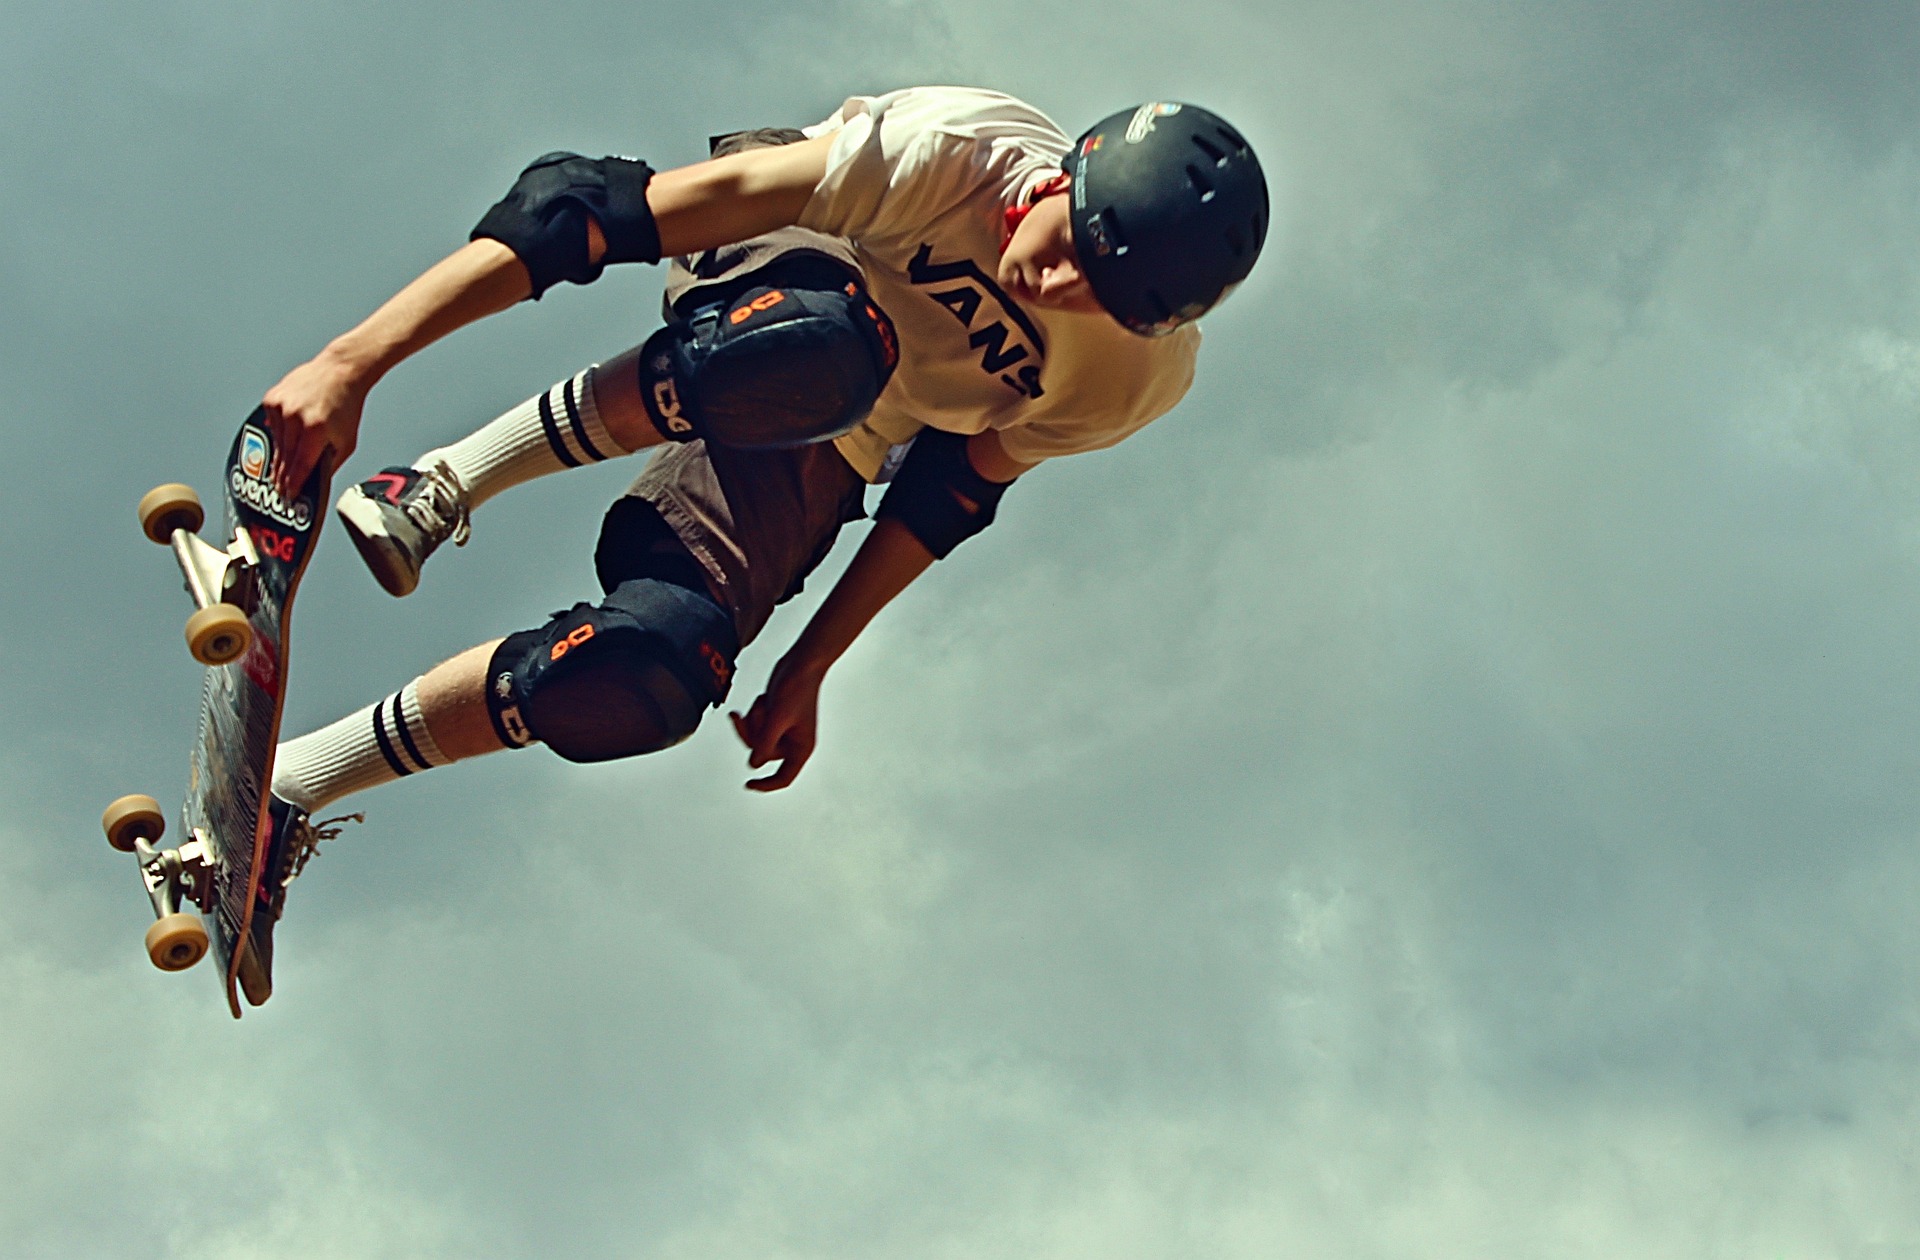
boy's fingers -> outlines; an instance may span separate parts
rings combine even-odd
[[[771,761],[780,761],[785,755],[780,746],[787,737],[787,727],[771,725],[760,733],[760,739],[753,749],[753,757],[748,758],[746,763],[758,769]]]
[[[776,755],[780,763],[773,773],[748,782],[747,789],[762,792],[780,790],[793,782],[809,759],[814,749],[813,741],[802,732],[789,729],[784,732]]]
[[[805,757],[797,755],[786,758],[773,773],[759,779],[751,780],[746,785],[749,790],[764,792],[780,790],[791,784],[797,776],[805,761]]]
[[[809,728],[796,714],[773,702],[770,691],[757,698],[744,716],[737,712],[728,713],[736,732],[749,749],[748,766],[754,770],[775,761],[779,763],[771,773],[748,781],[745,786],[751,791],[764,792],[781,790],[793,782],[811,756],[814,742]]]
[[[302,427],[294,426],[290,443],[284,447],[278,488],[283,498],[290,502],[297,496],[299,487],[303,485],[312,468],[313,458]]]
[[[730,713],[736,732],[749,749],[748,765],[756,768],[774,759],[784,728],[770,721],[768,701],[764,695],[755,701],[746,714]]]

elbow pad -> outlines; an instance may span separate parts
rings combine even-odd
[[[644,162],[620,157],[592,159],[568,152],[552,152],[527,165],[507,194],[486,213],[470,234],[470,239],[493,238],[510,247],[530,273],[533,300],[561,279],[582,285],[594,281],[607,263],[660,261],[659,234],[645,193],[654,171]],[[598,264],[589,260],[588,217],[599,222],[608,249]]]
[[[1009,484],[990,481],[975,470],[967,454],[967,437],[929,428],[918,435],[875,513],[876,519],[897,518],[937,559],[946,557],[960,543],[985,529],[994,519],[997,505]]]

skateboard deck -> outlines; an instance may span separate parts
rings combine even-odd
[[[104,821],[114,846],[137,852],[158,920],[147,937],[154,963],[169,971],[191,966],[210,945],[234,1017],[241,1016],[241,996],[257,1007],[271,995],[272,887],[264,881],[272,835],[268,793],[285,694],[292,601],[310,559],[327,503],[331,470],[322,462],[289,504],[272,485],[273,442],[258,408],[237,432],[225,464],[222,485],[223,527],[214,544],[201,539],[198,501],[187,486],[158,487],[141,506],[142,525],[151,539],[171,545],[198,610],[187,626],[193,656],[207,666],[181,819],[184,836],[179,849],[160,850],[154,845],[164,824],[148,797],[126,797],[111,806]],[[189,900],[200,906],[201,934],[180,907]]]

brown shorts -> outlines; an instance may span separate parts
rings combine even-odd
[[[761,631],[775,606],[801,591],[804,580],[831,549],[842,524],[862,518],[865,483],[830,442],[794,448],[742,450],[695,441],[658,448],[628,494],[649,502],[707,574],[711,586],[731,612],[743,648]]]

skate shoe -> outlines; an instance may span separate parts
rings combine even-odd
[[[404,467],[389,468],[343,492],[335,509],[359,553],[381,586],[394,597],[410,594],[418,584],[421,567],[428,556],[450,537],[457,547],[465,544],[470,534],[468,498],[465,488],[444,461],[427,470]]]
[[[264,861],[255,905],[238,971],[238,981],[250,1004],[258,1006],[267,1000],[272,990],[273,930],[284,909],[288,886],[299,875],[322,842],[337,836],[344,821],[363,821],[363,815],[353,814],[314,824],[306,811],[277,796],[270,796],[268,810],[272,828]]]

